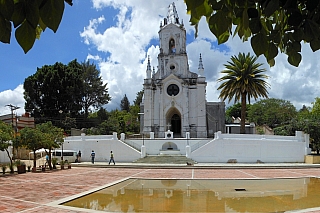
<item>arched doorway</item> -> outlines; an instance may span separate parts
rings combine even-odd
[[[179,115],[175,114],[171,117],[171,130],[174,134],[174,138],[181,137],[181,119]]]
[[[182,134],[181,135],[182,126],[181,121],[182,123],[181,115],[177,108],[173,107],[169,109],[166,115],[166,120],[167,126],[166,130],[171,130],[173,133],[173,137],[176,138],[180,138]]]

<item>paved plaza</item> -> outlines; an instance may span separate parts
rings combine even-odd
[[[72,169],[59,170],[59,169],[50,171],[33,173],[29,172],[22,174],[12,174],[0,175],[0,212],[23,212],[27,213],[44,212],[80,212],[91,211],[86,209],[76,211],[57,206],[51,204],[57,201],[89,191],[91,191],[107,184],[111,184],[127,178],[159,178],[164,179],[168,178],[183,179],[254,179],[279,178],[320,177],[320,167],[315,165],[292,164],[264,165],[250,164],[252,165],[208,164],[198,164],[194,166],[178,165],[159,165],[147,166],[127,164],[121,164],[114,166],[109,166],[104,163],[97,163],[93,165],[89,163],[81,163],[81,166],[73,165]],[[317,210],[306,212],[318,212]]]

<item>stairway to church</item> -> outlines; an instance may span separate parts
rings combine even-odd
[[[133,162],[133,163],[137,163],[156,164],[183,164],[187,165],[187,161],[190,164],[196,164],[196,162],[191,159],[186,157],[187,156],[179,155],[149,155],[147,156],[139,159]]]

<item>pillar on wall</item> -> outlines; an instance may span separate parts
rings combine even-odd
[[[154,132],[150,132],[150,139],[154,139]]]
[[[214,137],[215,139],[219,139],[222,133],[220,132],[222,131],[219,131],[214,133]]]
[[[187,158],[191,158],[191,148],[188,144],[186,147],[186,156]]]
[[[304,134],[305,142],[306,146],[305,147],[305,155],[307,155],[311,154],[311,148],[309,148],[310,139],[310,135],[308,134]]]
[[[117,140],[117,132],[113,132],[113,139],[116,140]]]
[[[120,140],[125,140],[125,133],[121,133],[120,136]],[[113,139],[116,140],[117,139],[117,135],[113,134]]]
[[[305,141],[306,143],[306,147],[308,147],[309,149],[310,135],[308,134],[304,134]]]
[[[141,158],[147,157],[146,156],[146,148],[143,144],[141,147]]]
[[[84,141],[85,141],[85,133],[81,133],[81,140]]]
[[[191,132],[186,132],[186,137],[187,141],[186,145],[189,145],[190,133]]]
[[[302,142],[303,140],[303,132],[301,131],[296,131],[295,134],[296,137],[299,142]]]

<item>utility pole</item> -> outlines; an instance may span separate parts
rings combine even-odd
[[[20,107],[12,105],[13,104],[7,104],[9,105],[5,105],[10,108],[11,112],[11,118],[12,128],[14,128],[15,135],[13,136],[16,137],[17,131],[17,115],[15,118],[15,125],[14,127],[13,116],[13,112],[18,109],[20,108]],[[14,150],[14,146],[12,151],[13,153],[13,157],[15,158]]]

